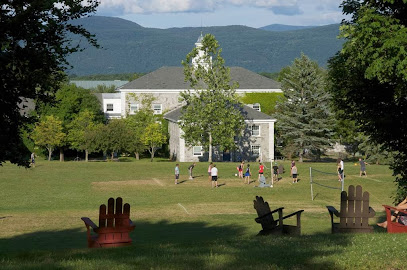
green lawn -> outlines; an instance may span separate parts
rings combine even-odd
[[[235,177],[237,163],[218,163],[221,188],[212,189],[207,175],[207,163],[198,163],[194,171],[196,178],[192,181],[187,180],[187,168],[190,163],[180,163],[181,184],[175,186],[173,176],[175,163],[158,160],[152,163],[146,160],[134,162],[128,158],[128,162],[54,162],[38,161],[36,168],[26,169],[9,164],[0,167],[0,269],[401,269],[405,268],[405,246],[407,235],[388,234],[381,228],[375,227],[374,234],[346,235],[330,235],[330,218],[325,206],[332,205],[339,209],[340,191],[314,185],[315,201],[310,198],[309,167],[334,174],[330,175],[314,173],[314,180],[325,185],[340,187],[335,175],[336,163],[299,163],[299,184],[292,184],[287,171],[274,188],[254,189],[255,181],[250,186]],[[86,216],[97,222],[99,205],[107,202],[108,197],[119,197],[131,204],[131,217],[137,226],[132,235],[133,245],[127,248],[101,249],[90,250],[86,246],[85,226],[79,218]],[[370,194],[371,205],[377,212],[376,217],[370,220],[372,225],[384,219],[384,210],[381,204],[392,204],[391,194],[396,190],[391,173],[387,166],[371,165],[367,167],[368,177],[359,178],[359,167],[345,162],[346,186],[361,184]],[[256,195],[261,195],[274,208],[284,206],[286,214],[303,208],[301,236],[255,236],[262,227],[254,221],[256,213],[252,203]],[[252,162],[253,175],[256,179],[258,164]],[[284,162],[285,169],[289,169],[289,162]]]

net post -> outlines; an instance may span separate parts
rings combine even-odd
[[[309,169],[310,173],[310,180],[311,192],[311,196],[312,202],[314,197],[313,194],[313,188],[312,173],[312,167],[309,167],[310,171]]]
[[[341,191],[344,191],[344,182],[345,178],[344,180],[345,173],[344,175],[344,169],[341,174],[342,181],[341,182]]]

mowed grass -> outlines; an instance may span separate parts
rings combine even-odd
[[[340,190],[313,185],[315,201],[311,201],[309,167],[332,174],[313,173],[314,182],[333,187],[340,187],[336,174],[336,163],[298,163],[300,183],[293,184],[289,176],[289,162],[282,163],[287,170],[273,188],[253,188],[257,181],[245,186],[235,175],[237,163],[218,163],[220,188],[212,189],[207,174],[208,163],[198,163],[194,170],[195,180],[188,180],[187,168],[191,163],[180,163],[181,177],[179,185],[174,185],[174,162],[141,160],[136,162],[52,162],[40,161],[35,168],[25,169],[9,164],[0,167],[0,269],[403,269],[405,265],[405,246],[407,234],[388,234],[381,228],[376,227],[373,234],[354,234],[330,235],[330,218],[325,205],[331,205],[339,209]],[[131,204],[131,217],[137,226],[132,235],[133,243],[131,247],[106,249],[87,249],[85,227],[80,217],[87,216],[97,223],[99,205],[107,202],[108,197],[119,197]],[[362,185],[363,190],[369,191],[371,205],[376,211],[376,217],[370,220],[371,224],[384,220],[383,204],[391,204],[395,186],[388,166],[372,165],[367,167],[368,177],[359,177],[359,167],[351,163],[345,163],[346,185]],[[263,196],[272,208],[284,207],[285,215],[302,208],[302,236],[255,236],[262,227],[254,221],[256,213],[252,203],[256,195]],[[253,180],[257,180],[258,163],[251,163]],[[295,219],[286,222],[294,225]]]

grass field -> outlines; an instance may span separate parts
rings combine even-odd
[[[141,160],[136,162],[52,162],[40,161],[35,168],[25,169],[9,164],[0,167],[0,269],[405,269],[405,246],[407,235],[388,234],[381,228],[375,227],[374,234],[344,235],[330,235],[330,218],[325,205],[331,205],[339,209],[340,191],[314,185],[315,201],[310,200],[309,166],[321,171],[335,173],[336,163],[299,163],[299,184],[292,184],[287,171],[273,188],[254,188],[255,182],[247,186],[235,176],[237,163],[218,163],[221,188],[212,189],[207,175],[207,163],[198,163],[194,170],[196,177],[193,181],[187,180],[187,163],[180,163],[181,184],[174,185],[174,162]],[[131,204],[131,217],[137,226],[132,235],[133,243],[132,247],[109,249],[87,249],[85,227],[80,218],[86,216],[96,222],[98,218],[98,207],[110,197],[119,197]],[[392,204],[391,194],[396,190],[391,173],[387,166],[371,165],[367,167],[368,177],[359,178],[359,167],[351,163],[345,163],[345,186],[361,184],[370,194],[371,205],[376,211],[376,217],[370,220],[372,226],[385,218],[382,204]],[[255,236],[262,227],[254,221],[256,213],[252,203],[256,195],[261,195],[274,208],[283,206],[286,214],[302,209],[302,236]],[[314,181],[327,185],[339,187],[336,175],[314,174]],[[253,175],[257,180],[257,164],[252,163]],[[289,169],[289,162],[284,162],[285,169]]]

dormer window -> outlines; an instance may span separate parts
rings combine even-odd
[[[261,108],[259,103],[255,103],[254,105],[253,103],[253,109],[258,111],[261,112]]]
[[[162,114],[162,104],[153,104],[153,108],[154,114]]]

